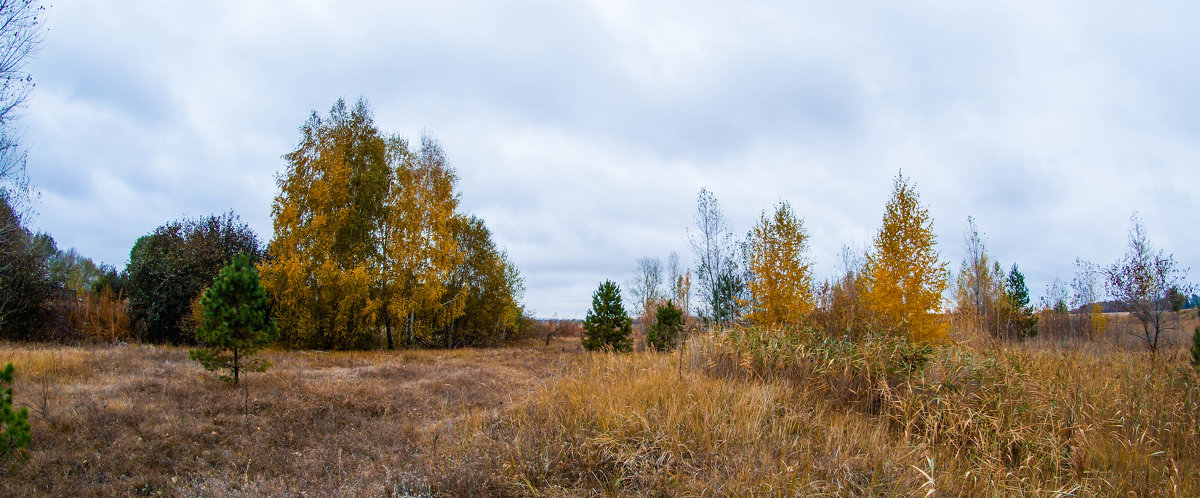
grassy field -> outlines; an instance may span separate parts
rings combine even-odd
[[[1186,361],[1184,332],[1174,332],[1157,360],[1123,346],[1124,338],[1072,345],[1043,340],[1015,346],[968,339],[930,348],[879,339],[853,345],[808,336],[786,337],[750,330],[693,338],[682,353],[584,354],[575,338],[501,349],[342,353],[269,351],[270,371],[246,376],[241,387],[228,386],[187,359],[186,349],[135,345],[88,347],[0,345],[0,363],[12,361],[18,368],[16,403],[30,407],[35,440],[26,460],[0,473],[0,495],[47,495],[522,495],[577,496],[604,494],[671,495],[952,495],[1200,496],[1200,376]]]

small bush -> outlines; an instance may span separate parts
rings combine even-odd
[[[68,308],[68,324],[72,332],[85,342],[100,343],[111,343],[128,340],[131,336],[130,322],[123,296],[107,285],[95,292],[84,290],[76,291],[73,305]]]

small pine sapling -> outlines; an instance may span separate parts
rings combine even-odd
[[[1014,262],[1008,275],[1006,285],[1006,291],[1013,314],[1012,326],[1015,330],[1010,331],[1010,337],[1014,336],[1019,339],[1025,339],[1034,337],[1038,334],[1036,326],[1038,318],[1030,305],[1029,291],[1025,283],[1024,275],[1019,271],[1018,267]]]
[[[1194,367],[1200,368],[1200,326],[1197,326],[1194,332],[1193,336],[1191,352],[1192,357],[1191,361]]]
[[[264,346],[277,338],[277,330],[274,320],[270,315],[268,299],[261,285],[258,272],[248,255],[240,254],[221,270],[210,288],[205,291],[201,300],[203,314],[201,322],[196,329],[196,339],[202,348],[190,351],[189,356],[208,370],[228,369],[233,376],[220,375],[220,379],[238,384],[240,371],[262,372],[270,365],[266,361],[248,359]]]
[[[23,407],[19,410],[13,410],[13,397],[14,367],[10,362],[0,373],[0,401],[0,461],[10,458],[29,445],[31,441],[30,425],[28,419],[28,407]]]
[[[588,310],[583,326],[585,333],[581,340],[582,346],[588,350],[611,348],[616,351],[632,351],[632,321],[623,307],[619,287],[613,281],[604,281],[593,295],[593,301],[592,308]]]
[[[647,346],[656,350],[666,350],[675,346],[683,329],[684,325],[681,309],[677,307],[671,302],[667,300],[666,304],[657,307],[655,324],[648,329],[646,337]]]

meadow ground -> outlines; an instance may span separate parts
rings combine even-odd
[[[240,387],[229,386],[187,359],[186,349],[137,345],[82,347],[0,344],[0,361],[17,365],[16,402],[30,407],[34,441],[26,460],[0,471],[0,495],[216,495],[370,496],[387,495],[869,495],[959,495],[1200,496],[1200,375],[1186,360],[1184,330],[1174,332],[1156,359],[1127,346],[1125,338],[1079,343],[1037,340],[1015,346],[974,339],[928,348],[882,339],[853,344],[806,336],[786,336],[750,330],[693,338],[681,353],[581,354],[576,338],[497,349],[377,352],[266,351],[271,370],[245,376]]]

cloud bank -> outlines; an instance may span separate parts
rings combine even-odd
[[[599,281],[631,278],[637,258],[678,252],[690,263],[686,233],[702,186],[716,193],[735,232],[744,235],[761,211],[784,199],[806,220],[820,277],[834,273],[842,244],[869,245],[898,170],[911,177],[935,220],[942,256],[957,269],[967,215],[975,217],[995,258],[1022,266],[1035,296],[1057,276],[1069,281],[1075,257],[1106,264],[1121,256],[1130,213],[1140,211],[1153,243],[1200,270],[1196,187],[1200,181],[1200,68],[1190,62],[1200,47],[1192,4],[1126,7],[1084,1],[999,7],[943,2],[860,5],[812,3],[604,2],[217,2],[200,5],[153,2],[84,2],[52,6],[44,48],[30,66],[37,83],[24,116],[31,178],[42,193],[36,224],[65,246],[120,267],[137,237],[172,219],[233,210],[269,240],[274,180],[310,111],[325,112],[338,97],[369,99],[380,127],[414,137],[426,130],[441,140],[460,177],[463,208],[483,217],[526,277],[528,305],[540,316],[582,316]]]

